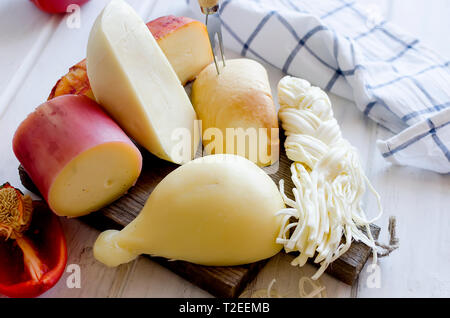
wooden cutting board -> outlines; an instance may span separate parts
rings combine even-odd
[[[163,178],[179,166],[160,159],[141,149],[144,159],[143,170],[136,184],[127,194],[110,205],[97,212],[81,218],[84,222],[100,230],[113,229],[121,229],[129,223],[138,215],[152,191]],[[182,261],[169,261],[163,258],[152,257],[151,259],[168,268],[182,277],[217,297],[235,298],[239,296],[247,285],[267,262],[266,260],[246,265],[229,267],[212,267],[197,265]],[[362,243],[354,242],[347,253],[330,265],[326,272],[347,284],[352,285],[355,281],[371,253],[371,249]],[[291,180],[290,166],[292,162],[286,157],[283,147],[281,146],[279,166],[264,168],[278,185],[279,179],[285,179],[285,191],[289,197],[293,184]],[[19,171],[22,183],[30,191],[39,194],[37,189],[22,167],[20,166]],[[375,239],[379,237],[380,228],[372,225],[371,230]]]

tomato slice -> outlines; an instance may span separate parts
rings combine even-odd
[[[52,213],[45,202],[41,201],[34,201],[33,204],[34,209],[31,224],[27,231],[24,233],[21,245],[25,244],[29,248],[33,249],[32,257],[28,258],[34,259],[39,264],[40,274],[38,278],[32,276],[24,259],[24,254],[17,241],[13,239],[9,239],[6,241],[0,241],[0,293],[9,297],[26,298],[39,296],[57,283],[63,274],[67,261],[67,252],[66,243],[62,227],[58,217]]]
[[[31,0],[37,7],[43,11],[50,13],[65,13],[67,9],[67,7],[71,4],[76,4],[81,6],[81,5],[85,3],[90,0]]]

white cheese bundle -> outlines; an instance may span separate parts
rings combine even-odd
[[[315,257],[314,262],[320,263],[320,270],[311,278],[316,279],[325,271],[329,264],[337,259],[348,250],[353,239],[360,241],[372,248],[374,252],[374,259],[376,263],[376,247],[368,225],[378,219],[367,220],[361,203],[367,184],[376,197],[381,216],[381,206],[379,196],[370,184],[362,169],[357,151],[341,135],[340,129],[334,117],[329,98],[320,88],[314,87],[304,80],[287,76],[280,81],[278,87],[278,97],[280,105],[279,117],[286,135],[285,147],[288,158],[295,162],[291,165],[292,179],[295,186],[293,190],[295,201],[285,197],[282,179],[280,186],[285,202],[290,208],[282,210],[278,213],[284,215],[282,228],[276,243],[283,244],[287,252],[300,251],[299,256],[293,260],[292,265],[303,266],[309,258]],[[368,234],[363,233],[359,227],[365,227]],[[295,218],[296,222],[290,223],[291,217]]]

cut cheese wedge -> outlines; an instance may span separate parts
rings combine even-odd
[[[198,145],[199,135],[195,128],[196,114],[185,91],[172,67],[145,24],[132,8],[122,0],[113,0],[105,8],[95,22],[90,34],[87,51],[87,68],[88,76],[95,98],[131,137],[148,150],[160,158],[177,163],[184,163],[192,159]]]
[[[206,26],[201,22],[185,17],[178,17],[170,15],[161,17],[151,21],[147,25],[162,50],[177,74],[182,84],[183,85],[192,80],[207,66],[213,62],[213,55]]]
[[[53,211],[58,215],[73,217],[84,215],[97,210],[114,201],[126,192],[136,181],[140,173],[142,165],[142,156],[137,148],[118,125],[102,110],[100,106],[86,96],[64,95],[53,99],[43,104],[27,117],[17,130],[13,142],[13,149],[17,157]]]
[[[85,151],[71,160],[61,171],[54,180],[48,195],[48,200],[54,211],[61,215],[70,216],[77,216],[87,212],[96,211],[108,204],[112,202],[127,191],[135,182],[139,174],[140,168],[140,160],[135,148],[125,143],[110,142],[101,144]]]

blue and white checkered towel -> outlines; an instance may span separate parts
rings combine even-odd
[[[383,157],[395,164],[414,166],[442,173],[450,173],[450,61],[445,60],[415,39],[359,7],[357,3],[339,0],[222,0],[220,14],[223,25],[225,46],[248,57],[258,59],[282,69],[285,73],[303,78],[328,91],[354,101],[362,112],[397,135],[377,143]],[[186,0],[199,19],[203,19],[196,0]]]

